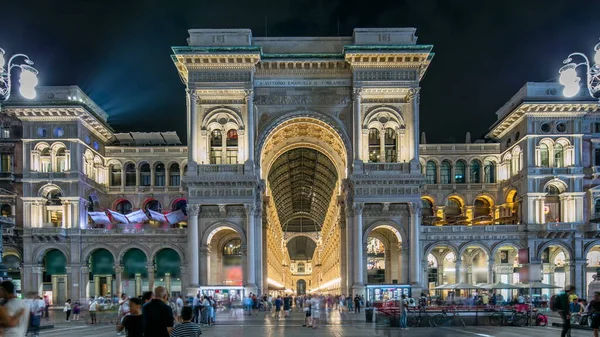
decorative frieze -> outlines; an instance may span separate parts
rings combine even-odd
[[[404,70],[400,71],[356,71],[354,77],[355,81],[413,81],[417,80],[417,72],[414,70]]]
[[[221,71],[207,72],[201,71],[203,72],[191,72],[189,80],[191,82],[248,82],[252,79],[249,71],[222,72]]]
[[[254,102],[257,105],[343,105],[351,103],[351,98],[347,96],[337,95],[291,95],[287,96],[281,95],[273,96],[275,95],[265,95],[261,96],[256,96]]]

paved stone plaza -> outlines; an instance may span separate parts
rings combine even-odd
[[[511,327],[475,326],[464,328],[455,327],[445,328],[413,328],[406,330],[401,330],[397,328],[390,328],[383,324],[365,323],[363,314],[359,315],[347,314],[341,315],[336,312],[332,313],[328,322],[315,329],[301,327],[303,313],[295,312],[287,319],[276,319],[264,313],[255,314],[251,316],[233,317],[226,313],[217,316],[218,325],[203,328],[203,336],[233,337],[248,336],[333,336],[337,337],[406,336],[432,336],[439,337],[462,336],[497,337],[530,336],[534,337],[541,336],[560,336],[560,329],[552,327]],[[114,324],[107,323],[94,326],[88,324],[59,322],[55,323],[55,328],[43,332],[40,336],[116,336]],[[591,336],[591,331],[573,330],[572,337]]]

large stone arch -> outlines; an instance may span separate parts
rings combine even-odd
[[[474,247],[482,249],[487,255],[488,259],[492,256],[491,253],[490,249],[486,246],[484,242],[477,240],[473,241],[467,242],[459,246],[459,256],[462,257],[462,256],[469,247]]]
[[[118,252],[117,259],[114,260],[118,263],[122,263],[124,257],[127,252],[133,249],[137,249],[141,251],[145,254],[146,258],[146,262],[152,260],[150,259],[153,255],[148,251],[147,247],[144,247],[139,245],[135,245],[133,246],[127,246],[121,247],[121,248]]]
[[[151,259],[146,260],[148,261],[155,261],[157,254],[161,251],[166,249],[170,249],[174,251],[179,255],[182,267],[186,262],[184,251],[179,246],[170,244],[163,243],[154,247],[150,253]]]
[[[408,239],[403,227],[403,226],[392,220],[377,220],[368,224],[366,228],[363,233],[363,246],[367,243],[369,235],[375,230],[379,228],[384,228],[390,230],[396,237],[399,243],[408,242]]]
[[[584,245],[584,248],[583,257],[587,259],[587,256],[591,249],[592,249],[596,246],[600,246],[600,240],[594,240],[590,242],[589,242]]]
[[[459,255],[459,250],[457,246],[448,241],[439,241],[431,243],[425,247],[424,255],[425,261],[427,257],[435,248],[439,247],[443,247],[448,249],[452,251],[457,259],[458,259]]]
[[[521,244],[513,241],[508,240],[504,240],[492,245],[491,253],[491,257],[494,257],[498,252],[500,248],[509,246],[517,250],[518,252],[518,250],[523,248]]]
[[[257,144],[255,151],[255,158],[260,164],[261,171],[263,178],[267,174],[271,162],[275,160],[277,156],[269,152],[281,152],[276,149],[273,151],[272,139],[280,132],[284,132],[295,125],[310,125],[319,129],[330,135],[330,139],[323,143],[330,147],[329,151],[323,152],[324,154],[337,159],[332,161],[337,165],[340,161],[335,157],[340,157],[345,166],[351,163],[352,149],[352,144],[343,126],[336,120],[325,114],[313,111],[305,110],[297,110],[285,114],[273,120],[260,131]],[[342,174],[338,174],[340,178],[345,177],[345,167],[341,168]],[[313,137],[309,143],[316,145]]]
[[[202,245],[209,245],[212,238],[215,234],[221,230],[227,229],[232,230],[238,233],[243,245],[247,244],[247,238],[246,240],[245,230],[239,225],[235,223],[227,221],[219,220],[209,225],[207,229],[202,233],[202,237],[200,243]]]
[[[63,253],[66,259],[68,265],[71,261],[71,256],[69,247],[65,245],[53,244],[48,245],[44,245],[39,247],[35,249],[32,255],[33,259],[32,264],[42,264],[45,254],[49,251],[54,249],[58,250]]]
[[[117,248],[113,246],[99,243],[100,244],[94,244],[87,247],[82,251],[82,263],[87,263],[95,251],[102,249],[104,249],[111,253],[112,256],[114,261],[117,262],[117,253],[116,255]]]
[[[553,240],[545,242],[543,244],[539,245],[536,251],[536,258],[542,260],[542,255],[544,250],[549,247],[552,246],[557,246],[563,249],[567,261],[571,261],[574,257],[573,251],[572,250],[568,244],[560,240]]]

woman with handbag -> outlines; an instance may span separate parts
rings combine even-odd
[[[71,313],[71,299],[68,299],[65,304],[63,310],[66,314],[66,321],[69,322],[69,320]]]

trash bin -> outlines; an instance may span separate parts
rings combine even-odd
[[[365,312],[366,322],[372,323],[373,321],[374,308],[370,307],[371,308],[365,308]]]

